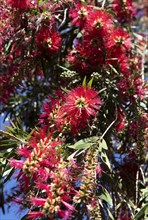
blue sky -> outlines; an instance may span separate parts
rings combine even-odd
[[[14,203],[12,204],[11,202],[10,207],[9,209],[7,204],[5,204],[5,214],[4,216],[0,207],[0,220],[20,220],[22,216],[23,217],[26,213],[26,210],[25,212],[21,212],[20,214],[19,209],[19,207],[15,204]],[[7,183],[5,186],[4,190],[4,194],[9,194],[11,190],[12,187],[15,186],[15,182],[13,179],[8,182]],[[0,117],[0,130],[4,130],[4,126],[9,125],[9,119],[6,119],[5,124],[3,123],[4,115],[5,114],[1,114]]]
[[[26,211],[20,212],[19,211],[19,206],[15,205],[17,204],[11,203],[10,205],[10,209],[6,203],[5,206],[5,214],[3,214],[1,208],[0,211],[0,220],[19,220],[27,213]],[[15,182],[16,181],[12,180],[8,182],[7,183],[5,187],[4,193],[5,193],[9,194],[11,187],[15,186]]]

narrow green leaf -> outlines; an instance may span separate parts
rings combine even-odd
[[[108,214],[111,220],[115,220],[112,214],[108,208],[107,210]]]
[[[107,155],[105,152],[101,152],[100,156],[101,156],[102,161],[107,165],[110,170],[111,170],[111,165]]]
[[[77,150],[86,149],[90,147],[92,145],[89,143],[84,143],[77,145],[73,145],[67,147]]]
[[[97,143],[98,137],[96,136],[92,136],[94,137],[87,138],[80,140],[73,145],[67,146],[70,148],[77,150],[86,149],[90,147],[94,144]]]
[[[94,78],[92,78],[88,83],[88,87],[89,89],[93,86],[92,85]]]
[[[148,203],[144,205],[136,215],[135,215],[133,220],[138,220],[145,215],[148,214],[148,213],[146,213],[148,210]]]
[[[108,147],[105,140],[103,139],[102,138],[99,142],[99,151],[102,151],[102,149],[107,150],[108,150]]]
[[[5,153],[5,152],[1,153],[0,154],[0,158],[3,158]]]
[[[106,189],[104,187],[104,192],[98,197],[105,201],[111,206],[113,205],[111,196],[110,195]]]
[[[17,141],[10,139],[6,139],[8,140],[1,140],[0,143],[0,151],[1,151],[12,148],[16,148],[18,143]]]
[[[10,40],[7,45],[5,49],[6,51],[7,53],[8,51],[9,50],[11,46],[13,41],[11,40]]]
[[[83,80],[82,85],[85,89],[86,87],[86,75]]]
[[[6,176],[5,180],[4,178],[4,183],[6,183],[9,179],[10,181],[10,179],[13,174],[15,170],[16,169],[12,168],[4,172],[3,178],[4,177]]]

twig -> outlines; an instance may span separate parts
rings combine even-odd
[[[59,28],[59,31],[61,27],[65,24],[67,15],[68,8],[67,7],[64,11],[64,16],[63,20],[59,26],[58,30]]]

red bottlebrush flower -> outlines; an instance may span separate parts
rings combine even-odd
[[[74,206],[73,206],[70,204],[64,201],[62,201],[62,203],[68,210],[73,211],[75,210]]]
[[[111,49],[107,48],[106,55],[106,63],[107,65],[111,64],[118,72],[122,73],[125,77],[129,75],[130,74],[129,67],[129,60],[125,53],[125,52],[122,47],[117,46],[113,46],[115,47],[109,48]]]
[[[71,212],[68,210],[64,211],[66,210],[61,210],[58,212],[58,216],[64,220],[69,220],[70,216],[71,216]]]
[[[125,121],[125,116],[124,112],[120,109],[117,116],[117,120],[115,125],[116,129],[116,131],[117,133],[123,131],[125,128],[125,124],[126,126]]]
[[[87,70],[88,72],[88,64],[87,60],[88,58],[85,53],[85,48],[81,47],[82,48],[77,48],[75,51],[75,49],[69,52],[68,56],[67,57],[67,61],[71,64],[74,69],[82,73],[86,73]]]
[[[98,163],[96,167],[96,173],[97,177],[101,177],[102,171],[102,169],[99,163]]]
[[[35,211],[37,212],[33,211],[35,212],[30,212],[28,215],[28,219],[35,219],[41,217],[43,217],[45,215],[41,212],[39,212]]]
[[[61,38],[58,32],[55,31],[51,29],[51,31],[48,26],[48,28],[44,27],[42,27],[38,32],[35,39],[36,39],[36,43],[39,49],[43,52],[49,53],[46,55],[50,54],[49,55],[55,54],[59,49],[61,44]]]
[[[34,197],[32,197],[31,200],[32,204],[38,206],[44,206],[44,205],[46,201],[46,199]]]
[[[75,89],[71,90],[67,95],[66,99],[65,104],[63,107],[64,112],[66,112],[68,117],[70,117],[72,122],[73,123],[77,123],[78,120],[86,121],[87,120],[91,117],[89,116],[95,116],[97,111],[98,109],[99,111],[100,106],[102,103],[99,97],[97,97],[97,94],[94,89],[91,88],[91,89],[87,87],[85,88],[81,86],[80,86]]]
[[[139,98],[140,99],[142,100],[144,96],[145,92],[144,86],[144,82],[141,77],[142,76],[139,76],[135,78],[133,84],[135,85],[133,85],[135,89],[135,92]]]
[[[21,169],[23,167],[24,163],[24,161],[22,161],[14,159],[10,159],[9,161],[11,165],[12,166],[18,169]]]
[[[64,120],[63,116],[64,115],[60,116],[61,112],[61,107],[64,100],[64,96],[59,90],[57,93],[58,99],[54,99],[50,97],[48,98],[47,102],[44,103],[41,115],[40,114],[39,124],[43,125],[44,126],[50,127],[50,129],[54,131],[56,126],[56,128],[57,131],[61,131],[64,125],[65,121],[65,118]]]
[[[123,46],[126,50],[130,50],[131,46],[131,41],[130,37],[127,32],[126,33],[123,29],[117,28],[118,29],[114,29],[113,33],[112,31],[111,33],[108,37],[108,39],[106,45],[109,49],[110,48],[114,46]]]
[[[93,30],[94,32],[94,34],[99,32],[100,33],[101,31],[102,35],[102,36],[106,36],[106,34],[110,32],[112,30],[113,26],[113,24],[112,19],[110,14],[105,11],[101,10],[93,10],[89,16],[88,19],[86,27],[86,31],[90,32],[91,31]]]
[[[24,146],[22,147],[17,149],[17,152],[20,156],[27,157],[31,154],[30,153],[26,146]]]
[[[78,43],[72,51],[68,54],[67,59],[74,69],[81,73],[82,74],[92,73],[93,71],[97,71],[97,68],[102,66],[105,62],[105,50],[103,38],[100,36],[96,35],[92,32],[90,32],[83,36],[83,40],[79,42]]]
[[[8,0],[7,3],[9,5],[13,8],[19,9],[23,9],[23,10],[27,8],[29,5],[30,4],[28,0]]]
[[[90,12],[90,7],[88,6],[83,6],[82,4],[78,3],[75,7],[75,9],[70,10],[69,15],[73,20],[72,19],[72,24],[77,26],[81,28],[83,28],[86,22],[88,16]]]
[[[132,1],[130,0],[114,0],[112,4],[112,7],[116,14],[116,16],[119,22],[124,23],[124,22],[128,22],[132,21],[133,17],[135,16],[135,12],[134,12],[135,10],[133,6],[132,5]]]

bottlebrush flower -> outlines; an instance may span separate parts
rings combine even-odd
[[[50,97],[48,98],[47,102],[45,102],[43,106],[41,116],[40,114],[39,124],[45,127],[49,128],[54,131],[56,129],[57,131],[61,131],[65,123],[66,122],[64,116],[63,118],[63,113],[61,116],[61,110],[62,104],[64,101],[64,96],[59,90],[57,93],[58,96],[59,97],[54,99]]]
[[[135,92],[139,98],[140,99],[142,100],[144,96],[146,91],[145,92],[144,83],[140,75],[138,77],[137,75],[133,81],[134,81],[133,84],[134,89],[135,87]]]
[[[107,48],[106,53],[106,63],[107,65],[111,64],[114,68],[116,68],[117,71],[121,73],[126,77],[126,76],[130,75],[129,66],[129,61],[128,57],[125,52],[123,48],[119,46],[114,46],[111,48]]]
[[[135,16],[135,12],[134,12],[135,10],[133,6],[132,5],[132,1],[130,0],[113,0],[113,2],[112,7],[116,14],[116,16],[119,22],[123,23],[126,22],[130,22],[133,18]]]
[[[73,20],[72,19],[72,24],[77,26],[81,28],[83,28],[85,24],[87,19],[90,12],[90,7],[88,6],[83,6],[82,4],[78,3],[75,7],[75,9],[70,10],[69,15]]]
[[[71,64],[74,69],[82,73],[82,74],[87,72],[89,68],[88,62],[88,58],[85,53],[86,52],[82,45],[81,46],[80,48],[78,47],[73,50],[70,51],[67,57],[67,61]]]
[[[83,74],[91,73],[98,70],[98,68],[101,68],[105,62],[105,46],[104,42],[106,39],[106,37],[104,37],[100,34],[93,31],[89,31],[91,32],[85,32],[83,35],[83,39],[79,40],[73,50],[70,51],[67,57],[67,59],[74,69]]]
[[[101,10],[93,10],[89,16],[88,19],[85,30],[89,32],[93,30],[94,34],[96,33],[96,34],[100,32],[103,35],[101,36],[106,36],[106,34],[110,32],[112,30],[113,26],[113,24],[112,19],[110,14],[105,11]]]
[[[53,29],[49,29],[49,27],[42,27],[38,32],[36,35],[35,39],[36,41],[37,46],[42,52],[46,52],[46,54],[49,53],[47,54],[51,55],[55,53],[59,50],[61,43],[61,38],[58,32],[54,31]]]
[[[96,173],[97,177],[101,177],[102,173],[102,169],[99,163],[98,163],[96,167]]]
[[[125,120],[125,118],[126,120],[125,115],[122,110],[119,110],[117,118],[117,122],[115,123],[115,127],[116,133],[121,132],[124,130],[126,125]]]
[[[7,3],[9,5],[13,8],[20,9],[26,9],[30,4],[31,3],[27,0],[8,0]]]
[[[126,33],[123,29],[117,28],[118,29],[114,29],[108,37],[108,39],[106,45],[109,49],[110,48],[114,46],[124,47],[126,50],[130,50],[131,46],[131,41],[130,37],[127,32]]]
[[[10,159],[9,161],[11,165],[12,166],[18,169],[21,169],[23,166],[24,162],[19,160],[14,159]]]
[[[63,107],[63,111],[66,112],[67,116],[71,119],[71,123],[74,124],[80,123],[80,121],[82,122],[86,122],[90,117],[91,116],[96,116],[97,110],[99,110],[100,106],[102,103],[100,99],[97,95],[97,94],[93,88],[89,88],[87,87],[85,88],[81,86],[78,87],[70,91],[67,95],[65,99],[65,103]]]
[[[41,211],[37,212],[36,210],[36,212],[34,211],[29,213],[28,214],[28,219],[32,219],[30,220],[38,218],[45,216],[44,215]]]

